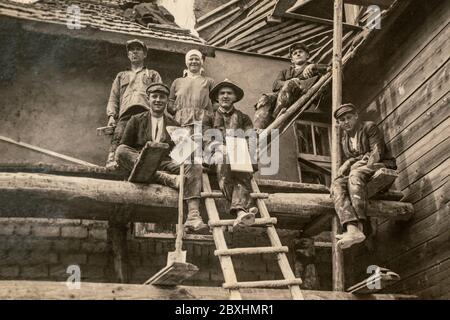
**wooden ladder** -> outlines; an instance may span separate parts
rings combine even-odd
[[[241,300],[242,298],[239,289],[248,288],[268,288],[289,287],[291,295],[294,300],[304,300],[300,287],[302,281],[300,278],[296,278],[291,268],[287,257],[288,247],[282,245],[278,235],[274,226],[277,222],[276,218],[272,218],[269,213],[263,199],[269,195],[260,193],[259,187],[253,178],[251,184],[253,193],[250,195],[256,199],[257,204],[261,217],[255,220],[255,226],[264,226],[266,230],[271,243],[271,247],[258,247],[238,248],[228,249],[225,239],[223,227],[233,225],[234,220],[220,220],[219,215],[214,198],[219,198],[218,192],[212,192],[208,175],[204,172],[202,181],[203,187],[202,198],[204,198],[209,220],[209,225],[212,229],[216,249],[214,254],[218,256],[224,277],[223,288],[230,290],[230,299],[235,300]],[[270,253],[277,254],[277,260],[284,278],[284,280],[252,281],[242,282],[238,282],[232,261],[232,256],[239,255],[245,255],[260,254],[262,253]]]

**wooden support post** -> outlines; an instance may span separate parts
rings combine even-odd
[[[130,213],[130,208],[127,206],[122,206],[118,205],[114,207],[112,216],[108,223],[108,228],[107,233],[112,245],[114,269],[116,274],[115,280],[119,283],[129,283],[130,274],[129,276],[127,234],[129,230],[128,224]]]
[[[342,103],[342,54],[343,4],[343,0],[334,0],[334,26],[333,49],[333,70],[332,79],[333,83],[332,90],[332,115]],[[333,291],[344,291],[344,262],[342,249],[337,247],[336,235],[339,231],[340,223],[336,215],[332,222],[332,250],[333,284]],[[332,118],[332,182],[336,177],[337,172],[340,166],[341,155],[340,154],[340,146],[339,129],[333,115]]]

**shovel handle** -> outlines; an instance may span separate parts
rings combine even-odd
[[[184,189],[184,161],[180,166],[180,184],[179,188],[178,209],[178,214],[177,233],[175,245],[175,252],[179,252],[179,254],[182,250],[182,239],[184,231],[183,224],[183,211]]]

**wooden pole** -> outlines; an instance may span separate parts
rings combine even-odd
[[[334,0],[334,26],[333,49],[333,60],[332,79],[333,83],[332,90],[332,114],[334,114],[335,110],[342,104],[342,35],[343,27],[342,23],[343,15],[343,0]],[[344,291],[344,262],[342,249],[338,248],[336,244],[336,235],[339,231],[340,224],[337,216],[334,216],[332,223],[332,243],[333,291]],[[340,166],[341,155],[340,154],[340,146],[339,129],[336,121],[332,115],[332,117],[332,170],[332,182],[336,178],[337,172]]]
[[[22,142],[19,142],[12,139],[4,136],[0,136],[0,141],[9,143],[14,145],[20,147],[38,152],[46,155],[51,157],[60,159],[73,163],[90,167],[99,167],[96,165],[88,162],[72,157],[59,153],[43,148],[37,146]]]

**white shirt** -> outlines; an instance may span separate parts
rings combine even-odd
[[[163,131],[163,121],[164,117],[161,117],[157,118],[151,115],[152,138],[152,141],[156,142],[160,142],[162,133]]]
[[[350,143],[352,150],[357,150],[357,133],[355,133],[355,134],[352,138],[351,136],[349,137]]]

